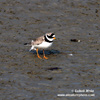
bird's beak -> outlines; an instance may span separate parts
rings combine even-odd
[[[55,37],[52,39],[57,39]]]

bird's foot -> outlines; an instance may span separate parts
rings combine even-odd
[[[39,56],[38,57],[39,59],[43,59]]]
[[[49,59],[45,56],[42,58],[47,59]]]

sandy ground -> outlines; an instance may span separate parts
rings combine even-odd
[[[0,63],[0,100],[100,100],[100,0],[0,0]],[[35,52],[29,52],[30,47],[27,47],[23,45],[25,42],[29,42],[33,39],[46,33],[47,32],[55,32],[57,38],[54,42],[52,47],[46,51],[46,56],[50,59],[46,60],[42,59],[42,60],[38,59]],[[83,96],[84,97],[77,97],[79,96],[71,97],[63,96],[59,97],[58,94],[77,94],[76,89],[85,90],[87,89],[95,91],[93,92],[88,92],[87,94],[96,94],[92,98],[91,96],[87,97]],[[79,42],[69,41],[72,39],[77,39],[81,41]],[[43,56],[40,50],[40,56]],[[82,94],[82,92],[78,92],[78,94]],[[87,92],[83,92],[84,95]]]

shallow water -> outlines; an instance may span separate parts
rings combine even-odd
[[[0,59],[1,63],[0,64],[0,99],[3,100],[42,100],[57,100],[99,100],[100,88],[100,38],[99,40],[100,34],[100,1],[98,0],[58,0],[48,0],[50,1],[42,0],[23,0],[25,1],[19,0],[0,0],[0,46],[1,44],[0,53]],[[54,42],[53,46],[49,49],[45,51],[46,55],[49,59],[47,60],[43,59],[41,60],[37,58],[35,51],[29,52],[30,47],[23,46],[24,43],[29,42],[33,39],[46,33],[47,32],[55,32],[57,38]],[[76,89],[93,89],[96,96],[92,97],[58,97],[57,94],[69,94]],[[77,39],[81,42],[73,42],[69,39]],[[39,51],[41,57],[43,57],[42,51]]]

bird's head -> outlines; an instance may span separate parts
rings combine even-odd
[[[49,32],[51,33],[46,33],[45,35],[48,40],[51,41],[55,40],[56,39],[55,36],[54,32]]]

